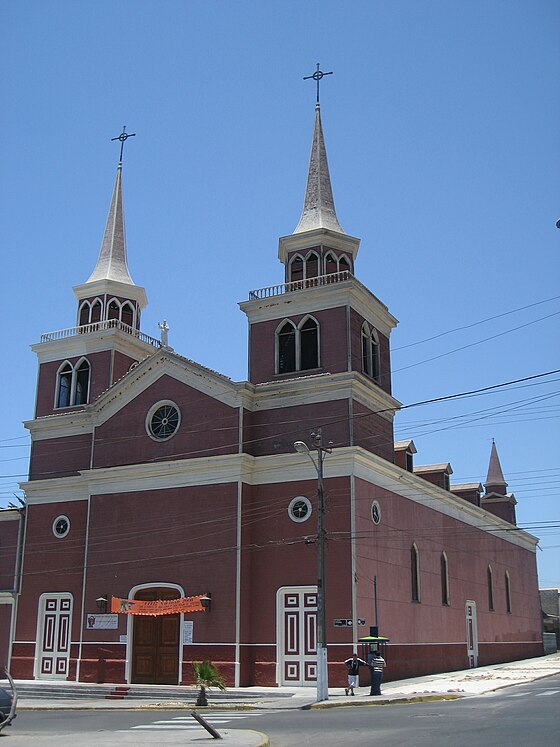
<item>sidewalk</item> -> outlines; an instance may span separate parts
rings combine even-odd
[[[329,700],[316,704],[314,688],[229,688],[220,698],[212,690],[209,694],[210,707],[196,710],[212,725],[212,712],[236,709],[316,709],[346,706],[371,706],[465,697],[482,694],[518,684],[522,684],[560,673],[560,652],[541,657],[454,672],[438,674],[384,683],[381,696],[369,696],[369,688],[357,688],[356,696],[346,696],[343,688],[329,688]],[[19,690],[18,709],[21,718],[26,710],[87,710],[140,709],[157,711],[184,709],[189,712],[194,710],[195,691],[191,688],[145,687],[146,698],[142,696],[142,686],[135,686],[133,699],[106,699],[106,693],[114,690],[114,686],[90,686],[77,683],[71,685],[73,697],[57,697],[54,692],[58,686],[62,694],[69,689],[69,683],[44,683],[16,681]],[[240,729],[218,728],[229,747],[266,747],[269,738],[258,732]],[[199,732],[168,733],[159,735],[157,744],[187,744],[213,738],[201,727]],[[96,731],[94,745],[113,744],[114,735],[103,735]],[[59,735],[52,742],[62,746],[76,743]],[[26,695],[26,690],[32,687],[35,694],[39,688],[44,692],[40,695]],[[125,739],[123,734],[119,734],[120,744],[135,744]],[[91,689],[99,691],[95,697],[91,697]],[[40,744],[50,744],[47,736]],[[143,739],[142,745],[151,744]]]

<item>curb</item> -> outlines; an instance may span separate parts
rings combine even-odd
[[[412,703],[460,699],[467,696],[458,694],[435,694],[433,695],[422,695],[406,697],[392,698],[386,698],[375,701],[328,702],[330,701],[301,706],[300,710],[317,710],[342,707],[364,707],[411,704]]]
[[[270,740],[268,736],[269,735],[264,734],[264,733],[251,730],[251,734],[252,733],[258,736],[261,740],[260,744],[255,747],[270,747]]]

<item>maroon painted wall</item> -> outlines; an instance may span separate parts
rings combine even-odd
[[[141,584],[173,583],[182,586],[186,596],[210,592],[213,598],[211,612],[185,615],[185,619],[194,621],[194,646],[185,646],[185,676],[188,684],[192,684],[192,668],[189,663],[194,657],[207,658],[206,647],[198,644],[235,641],[236,543],[237,484],[221,484],[211,486],[178,488],[140,493],[126,493],[92,496],[90,521],[88,573],[85,598],[86,612],[96,612],[95,600],[100,596],[128,598],[132,588]],[[127,615],[119,615],[119,630],[84,630],[84,663],[80,679],[87,681],[125,681],[124,659],[125,646],[117,642],[127,629]],[[232,648],[227,646],[215,663],[234,659]],[[165,510],[165,522],[160,520]]]
[[[259,646],[242,646],[242,684],[276,684],[276,618],[277,592],[280,587],[291,585],[317,585],[317,479],[279,484],[244,486],[244,519],[242,527],[243,564],[242,573],[242,644],[259,642]],[[351,638],[351,631],[333,626],[333,619],[351,617],[351,584],[349,478],[327,478],[325,482],[325,528],[327,532],[325,559],[327,636],[329,644],[335,647]],[[298,524],[289,518],[288,507],[291,500],[298,495],[306,496],[312,504],[312,513],[307,521]]]
[[[379,456],[387,461],[392,462],[394,457],[393,438],[393,423],[360,403],[353,400],[352,404],[354,417],[353,418],[353,445],[360,446],[370,452]]]
[[[6,511],[4,515],[10,515],[9,519],[1,515],[0,526],[0,590],[5,591],[10,591],[14,589],[15,579],[17,549],[19,528],[20,524],[19,515],[14,511]]]
[[[81,470],[86,470],[90,468],[92,434],[86,434],[36,441],[32,442],[31,451],[29,480],[45,479],[75,475]]]
[[[164,375],[95,430],[94,467],[106,467],[126,464],[165,460],[206,457],[238,452],[238,409],[224,404],[168,376]],[[146,417],[151,407],[161,400],[171,400],[181,409],[181,422],[175,435],[167,441],[156,441],[149,436],[146,430]]]
[[[64,413],[74,410],[82,410],[83,406],[54,409],[56,386],[56,377],[58,369],[64,360],[68,360],[73,366],[83,356],[79,356],[41,364],[39,370],[35,418],[56,413]],[[90,381],[89,402],[93,402],[96,397],[110,386],[111,351],[104,351],[85,355],[91,366]]]
[[[359,616],[366,617],[368,625],[374,625],[372,575],[377,579],[379,633],[392,639],[389,651],[397,653],[400,649],[405,660],[395,664],[394,676],[410,676],[410,672],[435,672],[444,669],[467,667],[465,605],[467,599],[476,602],[481,664],[502,661],[501,644],[508,641],[509,650],[516,652],[515,659],[542,653],[540,638],[540,609],[535,554],[440,513],[427,506],[421,505],[360,480],[356,480],[358,604]],[[418,546],[420,561],[420,603],[411,602],[410,548],[413,542]],[[442,605],[440,559],[443,551],[448,556],[450,605]],[[440,644],[445,660],[445,668],[435,654],[432,661],[424,661],[426,653],[420,653],[417,661],[414,651],[428,644]],[[490,563],[493,568],[495,611],[488,610],[487,568]],[[513,615],[506,611],[505,570],[510,574]],[[381,523],[376,527],[371,520],[371,502],[375,499],[381,506]],[[465,642],[461,656],[451,655],[447,642]]]
[[[84,545],[87,505],[87,501],[76,501],[34,505],[28,506],[25,554],[22,581],[22,593],[19,600],[16,639],[18,643],[14,644],[12,660],[12,673],[15,678],[32,679],[35,648],[33,643],[36,639],[39,596],[45,592],[67,592],[73,595],[72,642],[76,641],[79,635],[83,567],[84,563]],[[52,531],[53,522],[60,514],[70,518],[70,532],[63,538],[56,538]],[[74,646],[73,657],[78,652]]]
[[[129,370],[133,363],[137,362],[137,359],[131,357],[123,354],[118,351],[114,351],[113,366],[112,378],[111,383],[114,383],[124,376]],[[90,402],[93,401],[90,397]]]
[[[367,321],[371,328],[372,323],[357,313],[354,309],[350,309],[350,330],[351,344],[352,370],[363,372],[362,361],[362,349],[361,332],[364,321]],[[390,353],[389,338],[376,329],[378,335],[380,359],[380,378],[378,385],[387,393],[391,394],[391,374]]]
[[[308,441],[311,433],[318,427],[324,426],[324,436],[338,446],[349,445],[348,410],[348,401],[344,399],[319,403],[251,412],[244,411],[244,451],[254,456],[279,453],[294,453],[293,443],[298,440]]]
[[[264,322],[252,323],[250,330],[249,368],[249,380],[253,383],[258,383],[302,376],[309,373],[326,372],[334,373],[348,370],[346,347],[347,332],[346,327],[346,307],[315,311],[312,315],[320,325],[320,368],[309,371],[303,371],[280,375],[275,373],[275,342],[276,330],[284,320],[289,319],[296,325],[307,315],[298,315],[282,317]]]

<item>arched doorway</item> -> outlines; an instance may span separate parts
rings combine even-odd
[[[179,679],[181,614],[148,616],[138,615],[129,617],[132,629],[131,675],[130,682],[138,684],[179,684]],[[149,601],[175,599],[181,597],[179,588],[150,587],[139,589],[134,595],[134,599]]]

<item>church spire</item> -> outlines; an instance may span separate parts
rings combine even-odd
[[[507,486],[502,470],[495,443],[493,439],[491,450],[488,472],[485,484],[486,493],[494,492],[505,495]]]
[[[115,183],[98,259],[94,269],[88,280],[73,289],[80,306],[79,316],[81,325],[85,323],[81,320],[89,316],[84,310],[82,315],[83,301],[88,306],[96,296],[98,300],[107,297],[108,303],[123,304],[123,299],[137,304],[136,326],[139,327],[139,311],[147,305],[145,289],[134,284],[128,269],[122,190],[122,166],[123,148],[125,141],[136,133],[127,133],[124,126],[122,133],[112,140],[120,140],[120,154]],[[110,315],[116,313],[114,309],[103,309],[103,320],[117,318]]]
[[[129,137],[134,137],[136,133],[126,133],[126,124],[118,137],[112,138],[112,141],[120,140],[120,153],[116,179],[104,234],[97,264],[87,283],[93,282],[97,280],[113,280],[127,284],[134,285],[128,270],[126,255],[126,244],[122,190],[122,165],[124,144]]]
[[[316,107],[312,142],[304,204],[300,220],[294,232],[296,234],[315,229],[322,228],[344,233],[339,223],[335,210],[321,120],[320,107],[318,101]]]
[[[125,229],[122,193],[122,163],[119,162],[115,184],[104,233],[99,256],[96,266],[87,283],[99,280],[113,280],[124,283],[134,285],[127,266]]]

